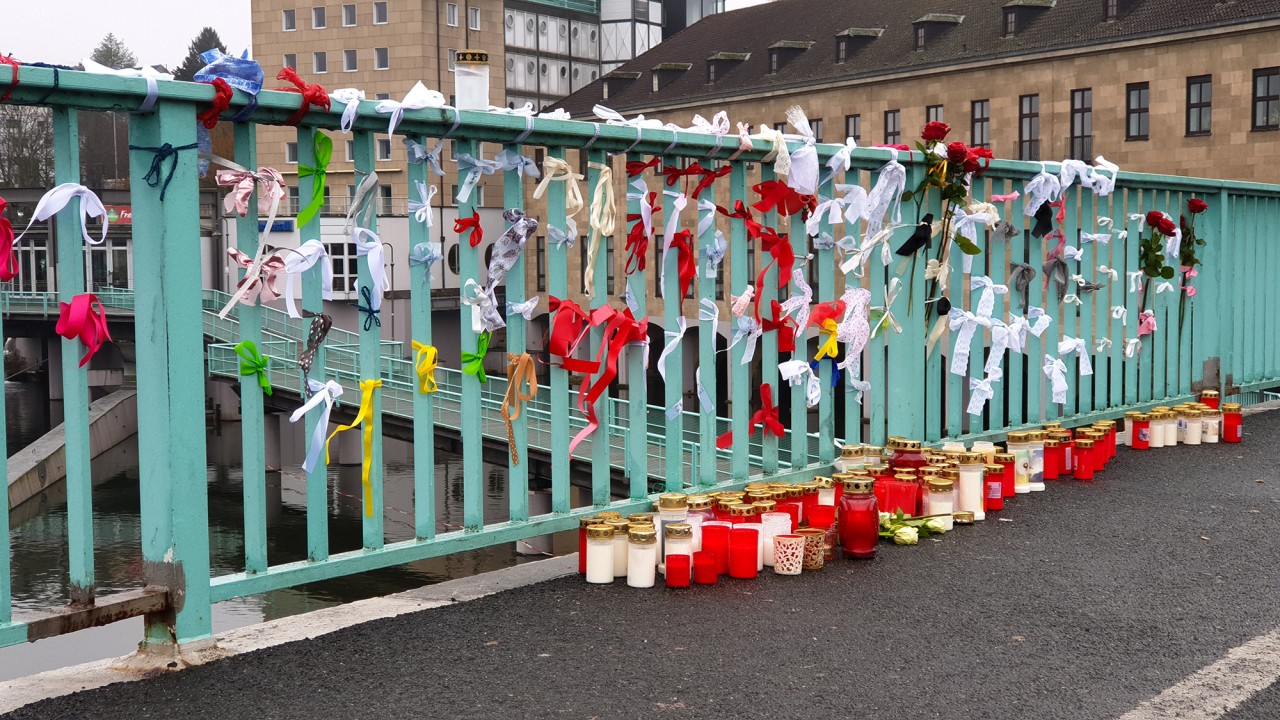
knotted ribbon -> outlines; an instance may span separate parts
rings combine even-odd
[[[411,266],[420,265],[424,266],[425,275],[429,280],[431,266],[436,262],[442,259],[442,254],[440,244],[436,242],[419,243],[412,248],[409,255],[409,261]]]
[[[526,215],[521,209],[513,208],[503,211],[503,218],[511,224],[493,245],[492,252],[488,265],[488,275],[487,290],[496,305],[495,287],[502,284],[521,255],[529,237],[535,232],[538,226],[538,221]]]
[[[1153,311],[1147,310],[1141,312],[1139,316],[1139,324],[1138,333],[1139,337],[1156,332],[1158,329],[1156,318]]]
[[[380,310],[384,291],[390,290],[390,281],[386,273],[384,254],[384,248],[378,235],[365,228],[356,228],[351,234],[351,242],[356,245],[357,257],[367,257],[367,263],[371,281],[373,285],[371,307],[374,312]]]
[[[360,381],[361,403],[356,417],[351,424],[337,427],[329,436],[325,443],[326,463],[329,463],[329,442],[339,433],[360,426],[362,427],[362,484],[364,495],[365,517],[373,517],[374,513],[372,487],[369,477],[373,458],[373,449],[372,445],[376,421],[374,410],[374,391],[382,386],[382,379],[370,379]]]
[[[508,301],[507,307],[507,311],[509,315],[523,316],[526,321],[531,321],[540,299],[538,295],[521,302],[515,303]]]
[[[819,170],[819,162],[815,145],[816,137],[808,119],[800,105],[789,107],[785,114],[788,121],[801,136],[802,146],[791,153],[791,170],[787,178],[787,183],[802,195],[813,195],[817,189]]]
[[[372,201],[378,194],[378,174],[374,171],[370,171],[356,187],[345,217],[344,232],[348,233],[352,232],[361,216],[367,219],[364,221],[368,224],[369,213],[373,207]]]
[[[235,353],[240,357],[239,366],[239,373],[241,377],[255,376],[263,394],[268,396],[272,395],[272,388],[268,374],[269,366],[269,358],[263,357],[253,340],[244,340],[234,346]]]
[[[417,222],[424,223],[427,228],[433,227],[432,201],[438,191],[435,185],[428,186],[425,182],[415,180],[414,185],[418,193],[419,200],[409,199],[408,204],[408,210]]]
[[[1010,313],[1008,326],[1009,330],[1010,349],[1014,352],[1027,354],[1027,337],[1028,333],[1038,338],[1042,336],[1052,322],[1052,317],[1045,314],[1043,308],[1035,307],[1029,307],[1026,316],[1016,316]]]
[[[522,409],[522,403],[533,400],[536,396],[539,388],[532,356],[527,353],[522,353],[518,355],[508,354],[508,384],[501,408],[501,413],[506,424],[512,465],[519,465],[519,456],[517,450],[512,422],[520,417]]]
[[[163,203],[169,185],[177,168],[178,158],[178,151],[198,149],[198,142],[176,147],[168,143],[164,143],[159,146],[140,146],[129,144],[128,149],[135,151],[152,152],[151,163],[143,179],[150,188],[160,188],[159,199]],[[167,173],[164,169],[164,160],[170,161]]]
[[[775,130],[765,122],[758,125],[757,136],[764,142],[771,144],[771,150],[761,159],[762,164],[772,162],[775,175],[786,177],[791,173],[791,158],[784,134]]]
[[[343,133],[350,133],[359,114],[360,102],[365,99],[365,91],[354,88],[341,88],[330,93],[330,99],[343,105],[344,109],[342,114],[340,128]],[[412,142],[408,138],[404,138],[406,143]]]
[[[1065,404],[1068,386],[1066,375],[1066,366],[1063,361],[1046,353],[1042,368],[1044,373],[1051,381],[1052,402],[1059,404]]]
[[[404,110],[415,110],[430,107],[442,107],[445,103],[445,98],[440,92],[427,89],[420,80],[411,88],[402,101],[386,100],[379,101],[375,107],[375,112],[390,115],[388,130],[388,135],[394,135],[395,131],[403,116]]]
[[[991,383],[999,377],[988,376],[980,380],[973,377],[969,378],[970,397],[967,409],[968,414],[976,416],[981,415],[986,404],[994,395],[994,390]]]
[[[811,309],[810,305],[813,297],[813,291],[806,281],[804,269],[797,268],[792,271],[792,283],[795,287],[795,292],[785,301],[781,305],[782,311],[794,317],[796,321],[796,339],[808,328]],[[843,306],[839,309],[843,313]]]
[[[573,354],[585,336],[589,327],[590,317],[575,301],[549,296],[549,308],[553,316],[548,338],[548,353],[554,359],[558,359],[562,368],[569,372],[592,373],[596,372],[596,365],[592,361],[574,358]]]
[[[579,407],[588,423],[569,443],[570,455],[580,442],[593,433],[598,425],[595,410],[595,404],[617,376],[618,357],[625,346],[631,343],[647,343],[648,319],[637,321],[629,309],[619,312],[610,307],[606,306],[596,309],[592,314],[590,320],[592,326],[605,326],[601,345],[594,365],[603,368],[593,384],[589,375],[584,378],[582,387],[579,391]]]
[[[989,315],[984,317],[952,306],[948,316],[948,326],[952,332],[957,332],[950,368],[950,373],[962,376],[968,374],[967,368],[973,336],[976,329],[980,326],[990,326],[991,322]]]
[[[287,254],[284,259],[284,270],[286,274],[286,283],[284,295],[289,316],[296,319],[302,317],[295,304],[295,278],[319,263],[322,279],[322,297],[326,300],[332,300],[333,274],[332,264],[329,260],[325,246],[318,239],[305,241],[295,252]]]
[[[753,185],[753,191],[761,195],[761,199],[751,205],[756,211],[764,213],[776,210],[780,216],[786,216],[797,215],[807,209],[811,211],[817,207],[817,198],[812,195],[801,195],[788,185],[780,181],[770,180]]]
[[[8,203],[0,197],[0,281],[8,282],[14,279],[18,274],[19,268],[13,249],[15,242],[14,232],[9,218],[4,216]]]
[[[309,473],[313,471],[319,459],[321,450],[327,447],[325,440],[331,412],[334,404],[344,391],[343,387],[334,380],[328,380],[322,383],[307,377],[306,381],[310,395],[308,400],[290,415],[290,422],[295,423],[311,409],[323,405],[321,413],[308,446],[308,451],[302,467],[305,472]]]
[[[881,316],[871,329],[870,337],[873,338],[883,327],[892,327],[897,333],[901,334],[903,329],[892,313],[892,307],[901,289],[902,284],[900,278],[894,277],[890,281],[885,290],[885,304],[880,306],[872,306],[869,310],[876,310],[881,312]]]
[[[1122,325],[1127,324],[1127,308],[1121,305],[1111,306],[1111,317],[1116,320],[1120,321]]]
[[[1058,345],[1058,355],[1064,357],[1073,353],[1077,355],[1081,375],[1086,376],[1093,375],[1093,370],[1090,358],[1090,347],[1084,339],[1065,335]]]
[[[60,312],[55,328],[56,333],[68,340],[79,339],[86,348],[86,352],[80,360],[79,367],[84,367],[103,344],[111,340],[107,326],[105,308],[95,295],[89,292],[73,296],[71,303],[59,302]]]
[[[380,314],[380,308],[374,305],[374,301],[368,286],[361,286],[359,293],[365,304],[356,303],[357,311],[364,314],[363,330],[367,332],[371,331],[374,326],[381,327]]]
[[[326,183],[328,166],[332,155],[332,141],[324,132],[316,131],[314,137],[314,153],[316,160],[316,165],[312,166],[304,165],[298,165],[298,178],[310,176],[314,178],[312,196],[306,207],[297,215],[297,224],[301,227],[315,218],[324,204],[325,196],[324,192]]]
[[[464,285],[460,293],[460,303],[472,307],[472,330],[476,333],[493,332],[506,326],[506,322],[496,305],[496,299],[494,293],[478,284],[474,278],[469,278]]]
[[[302,316],[312,318],[307,338],[306,347],[299,352],[298,364],[302,371],[305,378],[310,372],[316,355],[333,324],[332,318],[328,315],[304,310]]]
[[[527,175],[537,180],[542,176],[533,159],[527,156],[522,156],[517,150],[510,148],[505,148],[494,156],[493,163],[498,171],[515,171],[520,179]]]
[[[470,247],[475,248],[483,241],[483,229],[480,222],[480,218],[478,211],[474,211],[470,217],[460,217],[455,220],[453,231],[458,234],[469,233],[469,241]]]
[[[414,339],[412,343],[412,348],[415,353],[415,368],[419,381],[419,394],[434,393],[439,389],[434,374],[437,367],[438,355],[438,350],[433,346],[420,343]]]
[[[90,245],[100,245],[105,241],[108,225],[106,210],[98,196],[86,187],[75,183],[63,183],[52,188],[44,194],[38,202],[32,217],[22,234],[13,241],[13,245],[19,243],[34,223],[46,221],[58,212],[64,209],[73,198],[80,198],[81,229],[84,242]],[[100,238],[96,241],[89,235],[87,224],[89,217],[101,217],[103,225]]]
[[[1130,358],[1134,357],[1135,354],[1140,354],[1142,346],[1142,341],[1137,338],[1131,338],[1125,341],[1124,352],[1125,357]]]
[[[1109,277],[1112,283],[1118,282],[1119,276],[1117,270],[1109,267],[1106,265],[1098,265],[1097,270],[1099,274]]]
[[[463,372],[476,378],[481,383],[487,383],[487,378],[484,368],[484,362],[492,335],[488,332],[482,332],[477,337],[477,348],[475,352],[464,351],[461,356],[463,364]]]
[[[785,436],[785,429],[778,417],[778,411],[773,402],[772,393],[772,386],[766,383],[760,386],[761,408],[751,415],[749,429],[749,433],[754,434],[756,428],[764,425],[763,433],[771,434],[778,439]],[[717,449],[726,449],[732,446],[734,432],[730,431],[717,438]]]
[[[736,316],[735,325],[735,332],[727,349],[732,349],[740,340],[746,340],[740,365],[749,365],[754,356],[758,339],[763,335],[763,329],[760,324],[754,317],[744,316]]]
[[[1033,218],[1042,205],[1057,198],[1061,192],[1061,183],[1058,177],[1048,173],[1042,162],[1040,172],[1027,183],[1023,191],[1024,199],[1024,216]]]
[[[667,286],[665,278],[666,265],[666,253],[674,249],[676,253],[676,264],[679,292],[673,299],[678,303],[688,296],[690,286],[697,273],[697,266],[696,257],[692,247],[693,237],[691,232],[686,229],[668,236],[665,240],[664,255],[664,261],[660,279],[665,289]]]
[[[838,342],[838,323],[832,318],[825,319],[821,326],[821,333],[826,335],[826,339],[820,346],[816,354],[814,359],[818,361],[825,357],[829,357],[833,359],[837,358],[839,353]]]
[[[303,81],[293,68],[285,67],[278,74],[276,79],[292,83],[294,87],[277,88],[282,91],[299,93],[301,97],[299,109],[285,121],[286,125],[298,125],[309,110],[310,106],[322,107],[327,113],[331,107],[330,99],[324,88],[318,84],[309,85]]]
[[[220,318],[225,318],[237,303],[242,302],[251,306],[276,300],[282,295],[277,285],[278,275],[286,269],[286,261],[276,252],[264,252],[268,246],[264,243],[259,245],[258,251],[252,258],[236,248],[228,248],[227,253],[234,263],[246,269],[245,276],[238,281],[237,290],[218,314]]]
[[[443,138],[439,140],[431,151],[427,151],[423,145],[405,137],[402,141],[406,148],[407,160],[409,164],[427,164],[430,171],[442,178],[445,174],[440,162],[440,152],[444,142]]]
[[[467,202],[473,190],[479,182],[482,176],[494,174],[498,169],[497,163],[465,153],[456,153],[455,159],[459,172],[465,174],[457,194],[457,201],[462,204]]]
[[[815,407],[821,400],[821,385],[816,373],[815,367],[819,365],[816,361],[812,364],[801,360],[790,360],[778,364],[779,373],[783,380],[793,387],[804,385],[806,396],[806,406],[810,408]]]
[[[564,160],[547,155],[543,162],[543,175],[533,194],[534,199],[540,199],[545,193],[551,182],[562,182],[565,186],[565,209],[566,221],[570,226],[570,232],[567,237],[570,245],[577,232],[572,220],[582,209],[584,204],[578,181],[584,179],[583,175],[574,172]],[[554,235],[558,228],[550,227],[548,233]]]
[[[583,272],[584,294],[590,297],[593,291],[595,266],[601,238],[611,236],[615,233],[616,217],[616,195],[613,185],[611,165],[591,162],[588,166],[598,171],[597,182],[593,191],[588,221],[591,232],[587,250],[586,266]]]

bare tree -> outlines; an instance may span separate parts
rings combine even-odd
[[[47,108],[11,105],[0,105],[0,186],[33,188],[48,187],[52,185],[54,172],[53,163],[51,114]]]

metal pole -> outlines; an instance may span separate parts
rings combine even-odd
[[[395,342],[395,313],[396,305],[394,296],[395,290],[394,286],[395,280],[395,246],[389,242],[382,242],[383,246],[390,248],[391,265],[390,284],[390,292],[392,299],[390,311],[391,317],[391,340]]]

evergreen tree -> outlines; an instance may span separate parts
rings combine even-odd
[[[216,30],[211,27],[204,27],[197,35],[190,44],[187,56],[174,72],[175,79],[185,81],[193,81],[195,74],[206,64],[200,58],[200,54],[208,50],[216,48],[225,53],[226,49]]]
[[[138,60],[131,50],[119,39],[113,33],[108,33],[93,51],[90,57],[93,61],[105,66],[115,69],[132,68],[137,65]]]

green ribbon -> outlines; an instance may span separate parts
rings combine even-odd
[[[462,359],[464,363],[463,372],[474,376],[482,383],[487,383],[487,378],[483,366],[483,362],[486,355],[491,336],[488,331],[479,335],[477,339],[477,349],[476,353],[462,352]]]
[[[269,358],[262,356],[254,342],[250,340],[243,340],[233,348],[240,359],[239,374],[245,377],[256,374],[263,393],[268,396],[272,395],[272,389],[267,372],[269,365]]]
[[[332,155],[333,147],[332,140],[322,132],[316,131],[314,138],[314,153],[316,160],[316,166],[298,165],[298,178],[310,176],[315,178],[312,197],[309,203],[298,215],[296,220],[299,227],[307,223],[318,214],[324,202],[327,169]]]

